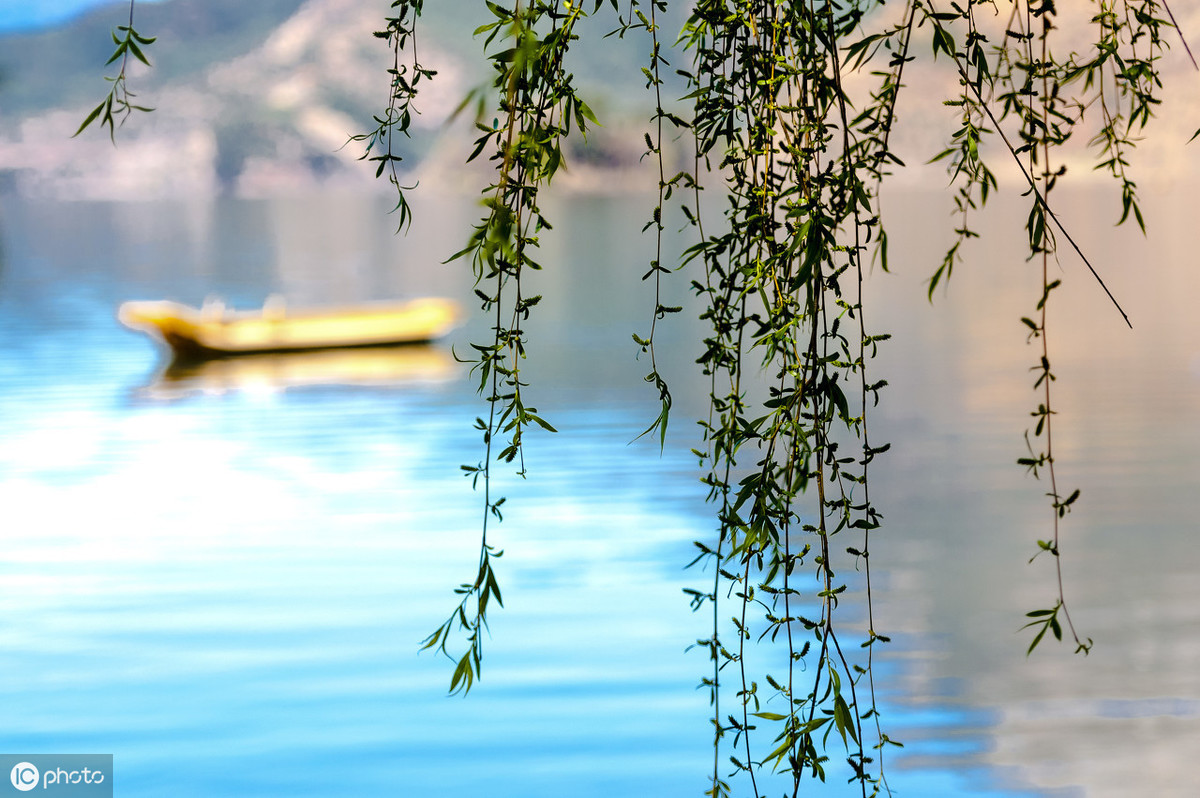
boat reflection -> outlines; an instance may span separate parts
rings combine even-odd
[[[169,400],[197,394],[217,395],[233,392],[274,392],[309,386],[352,386],[385,387],[417,383],[442,383],[457,378],[460,366],[445,347],[425,344],[407,344],[393,346],[244,355],[202,359],[174,358],[146,384],[137,389],[138,396],[156,400]]]

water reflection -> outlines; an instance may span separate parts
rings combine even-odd
[[[1015,234],[1021,222],[1015,203],[988,218],[988,257],[968,261],[927,314],[905,313],[922,301],[919,271],[889,280],[889,302],[876,302],[877,322],[894,335],[881,364],[891,384],[883,431],[906,475],[886,466],[875,473],[889,525],[873,553],[887,563],[885,616],[893,628],[923,642],[899,682],[905,705],[988,708],[993,720],[978,760],[1043,794],[1122,795],[1185,795],[1187,751],[1200,742],[1200,675],[1190,666],[1200,650],[1200,551],[1191,540],[1200,503],[1194,486],[1200,469],[1200,384],[1187,371],[1200,346],[1200,317],[1183,308],[1200,290],[1192,261],[1198,245],[1186,205],[1168,193],[1149,195],[1150,238],[1092,221],[1115,217],[1111,197],[1106,214],[1091,193],[1074,192],[1059,198],[1101,272],[1134,321],[1129,331],[1077,260],[1051,266],[1065,285],[1053,298],[1050,329],[1058,415],[1055,445],[1061,483],[1082,489],[1082,499],[1063,524],[1064,572],[1077,623],[1101,644],[1086,660],[1058,650],[1024,658],[1020,613],[1052,603],[1053,567],[1042,560],[1026,566],[1036,539],[1046,537],[1050,510],[1039,500],[1045,489],[1013,464],[1023,452],[1022,431],[1037,403],[1028,369],[1036,362],[1035,347],[1024,345],[1019,317],[1030,314],[1040,293],[1040,264],[1026,263]],[[920,215],[941,200],[931,192],[898,208],[901,251],[929,264],[938,255],[937,241],[924,241]],[[950,679],[959,689],[938,700],[936,686]],[[1156,759],[1153,768],[1139,765],[1142,755]]]
[[[392,387],[417,383],[445,383],[457,377],[462,370],[446,348],[439,346],[410,344],[395,346],[244,355],[232,357],[198,359],[174,358],[158,371],[151,380],[137,389],[137,396],[153,399],[175,399],[194,394],[220,395],[231,391],[272,392],[303,387],[324,386]]]
[[[165,296],[195,303],[211,292],[250,307],[272,292],[353,301],[410,294],[450,295],[471,306],[470,277],[440,264],[476,211],[469,201],[434,200],[408,239],[397,239],[372,200],[201,203],[197,205],[5,203],[0,328],[0,700],[0,749],[114,751],[123,795],[393,794],[522,796],[699,795],[711,763],[704,697],[693,689],[706,663],[681,651],[708,631],[680,593],[708,576],[679,570],[712,525],[688,450],[707,385],[691,368],[697,321],[664,326],[678,409],[666,454],[632,441],[654,412],[629,336],[649,320],[641,279],[650,243],[606,232],[640,227],[636,201],[563,203],[530,290],[548,297],[530,324],[530,399],[563,433],[529,436],[529,482],[505,474],[496,489],[511,498],[498,533],[506,608],[494,618],[482,690],[464,702],[444,700],[445,664],[414,650],[449,608],[450,587],[473,574],[480,506],[457,468],[480,457],[474,386],[444,348],[243,358],[151,372],[159,353],[111,317],[129,296]],[[1194,545],[1200,442],[1199,320],[1186,309],[1200,288],[1185,259],[1196,233],[1183,208],[1149,208],[1166,232],[1136,250],[1159,265],[1153,280],[1123,265],[1134,245],[1099,226],[1091,231],[1137,327],[1131,337],[1093,310],[1086,280],[1068,280],[1058,335],[1064,471],[1084,495],[1068,521],[1068,578],[1083,626],[1100,644],[1087,661],[1053,650],[1026,661],[1017,625],[1050,588],[1044,570],[1024,565],[1046,521],[1040,490],[1014,465],[1031,402],[1021,324],[1039,290],[1018,249],[993,236],[987,262],[964,264],[944,298],[927,307],[922,279],[941,254],[921,225],[940,195],[910,195],[892,235],[895,275],[872,280],[876,328],[894,334],[876,371],[891,382],[871,436],[894,443],[871,489],[888,522],[876,542],[876,625],[896,642],[879,664],[883,720],[907,748],[890,754],[893,787],[912,795],[1178,795],[1200,733],[1200,553]],[[459,351],[488,324],[476,321],[449,342]],[[669,304],[688,301],[680,279]]]

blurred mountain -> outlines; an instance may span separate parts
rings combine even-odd
[[[386,42],[372,36],[388,14],[388,0],[177,0],[136,6],[135,29],[158,40],[146,49],[153,69],[133,61],[126,80],[138,103],[155,108],[152,114],[135,113],[117,132],[115,149],[97,123],[77,138],[70,138],[88,112],[109,90],[103,76],[116,74],[117,65],[103,66],[113,49],[110,30],[128,21],[128,4],[116,3],[54,30],[0,38],[0,186],[26,194],[107,198],[181,196],[222,192],[253,196],[320,188],[368,189],[377,184],[372,166],[359,160],[364,149],[348,137],[374,128],[373,117],[386,107],[391,53]],[[439,71],[420,97],[412,137],[399,142],[407,165],[444,181],[459,179],[471,139],[468,119],[452,143],[443,142],[446,121],[471,87],[489,79],[478,59],[466,59],[479,45],[471,37],[481,5],[471,0],[441,0],[423,17],[418,44],[422,63]],[[600,95],[597,110],[616,111],[615,120],[572,153],[581,177],[601,169],[604,182],[623,169],[637,170],[647,108],[630,112],[621,98],[641,95],[613,82],[615,64],[623,63],[629,89],[641,86],[638,42],[592,36],[577,57]]]
[[[100,76],[107,73],[103,66],[113,50],[110,30],[128,23],[129,3],[114,0],[110,5],[99,7],[66,25],[28,33],[6,35],[0,38],[0,73],[5,79],[0,85],[0,109],[4,122],[56,107],[94,102],[107,89]],[[136,7],[135,28],[159,39],[151,49],[155,70],[143,81],[145,89],[160,88],[164,83],[195,75],[214,63],[240,55],[261,44],[271,31],[296,12],[304,0],[257,0],[253,4],[234,0],[176,0],[163,4],[141,4]]]

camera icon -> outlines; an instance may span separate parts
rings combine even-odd
[[[37,786],[40,776],[38,768],[32,764],[27,762],[20,762],[13,767],[10,774],[10,779],[13,786],[18,790],[23,792],[31,790]]]

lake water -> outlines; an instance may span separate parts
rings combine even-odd
[[[657,411],[629,333],[644,332],[652,300],[641,281],[649,243],[635,234],[649,199],[574,199],[560,204],[535,290],[547,296],[531,325],[530,397],[561,433],[527,437],[530,479],[501,478],[506,520],[494,531],[506,607],[493,614],[482,681],[467,699],[446,697],[449,663],[417,648],[452,608],[452,587],[473,575],[481,504],[457,466],[482,456],[471,420],[485,410],[464,367],[449,355],[487,327],[472,321],[441,346],[332,362],[293,359],[165,375],[154,344],[115,323],[114,308],[125,299],[170,297],[197,304],[212,293],[245,308],[278,291],[297,303],[433,294],[472,300],[462,266],[442,266],[477,212],[463,199],[427,197],[410,236],[397,240],[381,203],[365,198],[102,205],[3,200],[0,218],[0,751],[114,753],[117,796],[307,795],[690,796],[702,793],[711,767],[703,654],[684,649],[707,631],[681,591],[709,578],[681,567],[713,526],[689,449],[707,389],[692,367],[700,322],[681,317],[662,332],[677,402],[666,452],[635,438]],[[1053,321],[1060,479],[1083,494],[1063,528],[1064,568],[1077,626],[1097,644],[1086,660],[1051,642],[1027,660],[1023,614],[1054,600],[1050,562],[1025,563],[1050,529],[1045,490],[1015,465],[1029,411],[1036,407],[1020,316],[1032,314],[1041,278],[1019,251],[1020,207],[1002,207],[988,227],[994,234],[931,306],[922,282],[940,256],[942,195],[914,191],[893,197],[893,273],[872,279],[873,327],[893,333],[875,371],[890,382],[871,437],[894,445],[875,467],[873,496],[888,522],[874,543],[876,628],[894,639],[877,664],[886,731],[906,746],[888,757],[889,781],[899,796],[1194,795],[1192,763],[1200,741],[1200,326],[1193,196],[1183,186],[1149,191],[1150,239],[1110,228],[1115,200],[1063,192],[1063,208],[1136,325],[1129,332],[1076,260],[1064,256]]]

